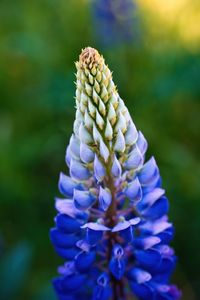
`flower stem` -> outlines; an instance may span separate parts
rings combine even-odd
[[[107,183],[107,185],[111,192],[112,198],[111,204],[110,205],[106,213],[105,218],[106,219],[108,223],[106,224],[111,228],[112,228],[116,225],[117,217],[117,207],[116,194],[116,190],[112,176],[108,176]],[[126,298],[124,290],[124,283],[122,280],[118,280],[111,274],[110,273],[112,286],[113,291],[113,295],[112,300],[119,300],[117,299],[122,298],[125,300]],[[114,243],[117,241],[117,237],[116,233],[110,232],[108,232],[108,251],[107,255],[108,259],[109,262],[112,256],[112,251]]]

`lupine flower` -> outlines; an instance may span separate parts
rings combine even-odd
[[[170,278],[176,263],[176,257],[173,250],[169,245],[174,233],[173,225],[168,221],[167,215],[169,207],[165,191],[161,186],[161,179],[158,167],[153,156],[145,163],[145,154],[147,150],[147,141],[141,132],[137,130],[128,110],[120,96],[112,79],[112,75],[102,56],[94,49],[89,47],[83,50],[77,63],[76,100],[76,114],[73,133],[66,151],[66,163],[69,169],[69,176],[60,173],[58,188],[64,198],[57,198],[55,204],[58,213],[55,219],[55,227],[50,230],[50,238],[58,255],[64,259],[64,264],[58,268],[59,276],[52,281],[59,300],[125,300],[134,295],[140,300],[175,300],[180,298],[181,293],[175,286],[170,284]]]
[[[131,42],[138,30],[138,25],[134,16],[135,11],[136,9],[136,5],[134,0],[94,0],[92,6],[94,25],[95,23],[95,29],[97,32],[97,36],[101,36],[100,40],[103,44],[107,45],[111,45],[116,44],[123,42],[124,43]]]

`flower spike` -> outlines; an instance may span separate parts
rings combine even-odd
[[[88,47],[83,49],[76,65],[77,70],[76,79],[76,112],[74,124],[74,131],[67,147],[65,160],[69,170],[69,177],[61,172],[58,185],[60,193],[66,198],[56,198],[55,206],[58,213],[55,219],[55,227],[50,230],[50,238],[57,254],[64,259],[64,264],[58,268],[59,276],[53,280],[53,285],[59,300],[125,300],[130,299],[132,295],[141,300],[149,300],[160,299],[177,300],[181,298],[181,293],[175,286],[170,284],[169,280],[176,263],[176,257],[173,250],[169,245],[174,233],[174,229],[167,216],[169,205],[164,190],[161,186],[161,180],[158,167],[153,157],[145,163],[145,154],[147,150],[147,142],[142,133],[138,131],[132,119],[124,102],[120,97],[112,78],[112,74],[101,55],[94,48]]]

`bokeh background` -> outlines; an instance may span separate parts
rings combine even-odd
[[[183,290],[183,300],[200,300],[200,164],[199,160],[200,140],[200,6],[199,0],[42,0],[1,0],[0,5],[0,142],[0,300],[56,300],[49,281],[55,275],[57,266],[61,261],[54,252],[48,237],[49,228],[53,225],[54,209],[54,196],[58,195],[57,186],[59,171],[67,171],[64,161],[65,149],[71,133],[75,110],[74,106],[75,82],[75,63],[82,48],[89,45],[98,48],[113,71],[114,80],[133,117],[138,128],[143,131],[149,143],[148,156],[154,155],[158,162],[171,205],[170,216],[176,227],[176,235],[173,245],[179,257],[177,269],[173,279]]]

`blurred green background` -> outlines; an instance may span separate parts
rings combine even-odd
[[[196,300],[200,299],[200,166],[199,158],[200,140],[200,0],[137,0],[29,0],[0,0],[0,102],[0,243],[0,300],[55,300],[50,281],[55,274],[57,266],[61,261],[54,252],[48,237],[49,228],[53,225],[54,211],[54,196],[58,195],[57,184],[59,172],[67,170],[64,161],[65,149],[72,130],[74,116],[75,72],[75,63],[82,48],[89,45],[97,48],[104,56],[113,74],[121,96],[125,101],[138,128],[143,131],[149,143],[148,156],[154,155],[158,162],[171,205],[170,216],[176,227],[176,235],[173,245],[179,258],[177,270],[173,279],[183,290],[183,300]]]

